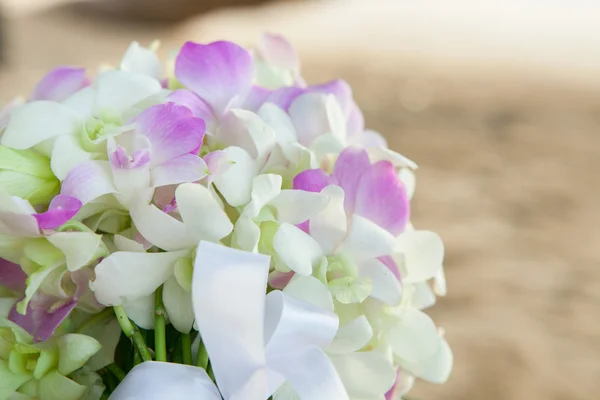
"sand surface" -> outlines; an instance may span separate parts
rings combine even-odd
[[[492,62],[471,70],[468,56],[441,59],[413,52],[364,57],[348,56],[348,51],[315,57],[308,42],[302,42],[306,75],[314,82],[341,76],[353,85],[358,102],[364,109],[368,126],[384,133],[393,147],[420,163],[413,218],[417,227],[439,232],[445,241],[449,295],[431,311],[438,323],[446,328],[448,339],[455,352],[456,366],[451,380],[444,387],[419,383],[414,395],[423,400],[597,400],[600,396],[600,254],[597,246],[600,240],[600,92],[594,74],[582,76],[590,68],[575,68],[599,55],[580,56],[593,43],[583,43],[576,59],[559,67],[560,74],[536,74],[534,66],[517,62],[500,69]],[[147,41],[157,37],[172,45],[188,35],[198,40],[216,33],[215,20],[221,31],[251,34],[256,29],[254,21],[247,30],[221,15],[211,20],[193,21],[176,28],[126,26],[102,23],[61,10],[21,16],[8,22],[10,61],[0,72],[0,100],[6,101],[18,92],[25,93],[44,71],[60,63],[94,66],[103,61],[115,61],[132,39]],[[512,60],[507,52],[503,61]]]

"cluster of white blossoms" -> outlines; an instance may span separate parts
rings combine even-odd
[[[155,399],[240,400],[366,400],[399,399],[410,390],[415,378],[443,384],[451,373],[453,358],[442,332],[423,311],[445,294],[442,241],[436,233],[414,229],[410,221],[410,202],[415,186],[415,162],[389,149],[381,135],[364,127],[363,117],[346,82],[339,80],[310,86],[301,78],[298,56],[283,37],[266,34],[252,51],[225,40],[208,44],[186,43],[168,65],[162,66],[153,49],[132,44],[117,67],[104,68],[91,80],[83,68],[60,67],[45,76],[26,100],[11,102],[0,115],[0,400],[151,400]]]

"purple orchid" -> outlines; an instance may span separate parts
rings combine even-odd
[[[410,218],[410,204],[406,189],[398,177],[395,167],[388,161],[378,161],[372,165],[366,150],[351,147],[344,150],[340,155],[335,165],[333,174],[328,175],[321,169],[306,170],[297,175],[294,179],[294,189],[319,192],[328,185],[339,185],[344,191],[344,209],[348,215],[356,214],[371,221],[395,236],[403,232]]]
[[[61,102],[65,100],[71,95],[89,85],[90,83],[85,74],[86,72],[84,68],[64,66],[56,68],[44,76],[36,86],[29,99],[29,101],[47,100],[52,101]]]
[[[25,290],[27,276],[20,266],[4,259],[0,258],[0,285],[5,287],[12,291],[19,292]]]

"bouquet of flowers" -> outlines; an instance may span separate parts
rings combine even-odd
[[[184,400],[344,400],[399,399],[409,391],[416,377],[441,384],[449,377],[453,360],[449,345],[424,310],[445,293],[442,240],[435,233],[416,229],[410,224],[410,199],[415,188],[414,162],[388,148],[382,136],[366,127],[348,84],[341,80],[308,86],[301,77],[298,56],[283,37],[266,34],[252,51],[225,40],[208,44],[186,43],[163,67],[156,56],[155,45],[147,49],[133,42],[117,67],[104,67],[92,80],[82,68],[60,67],[45,75],[28,98],[11,102],[0,115],[0,400],[155,400],[166,398]]]

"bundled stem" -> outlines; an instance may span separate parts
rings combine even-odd
[[[191,338],[190,334],[186,334],[182,334],[181,341],[182,339],[182,353],[183,363],[187,365],[192,365],[193,363],[192,357]]]
[[[127,337],[131,339],[139,354],[139,355],[143,361],[151,361],[152,357],[150,352],[144,340],[139,331],[132,323],[129,319],[125,311],[122,306],[114,306],[113,308],[118,321],[120,325],[122,330]]]
[[[154,320],[155,334],[155,349],[156,361],[167,362],[166,335],[166,329],[165,316],[166,312],[163,301],[163,287],[161,286],[155,291],[155,316]]]

